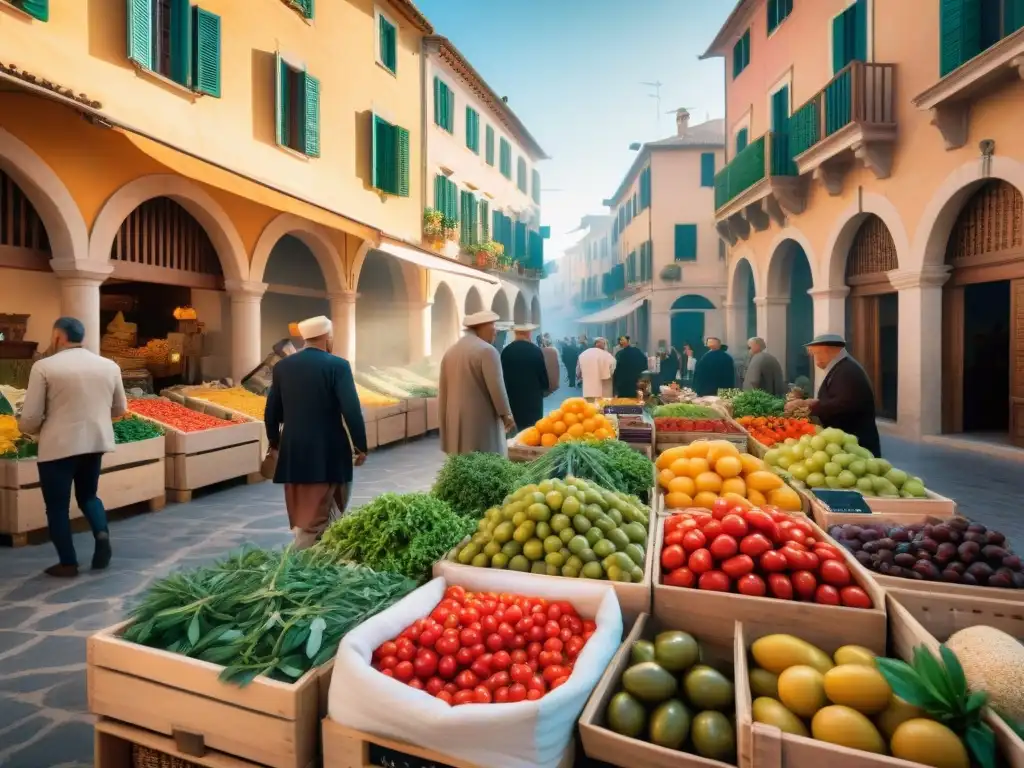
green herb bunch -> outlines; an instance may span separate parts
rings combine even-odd
[[[387,492],[338,520],[325,531],[318,548],[337,560],[361,564],[380,572],[398,573],[417,581],[428,580],[433,564],[442,558],[464,538],[476,529],[478,521],[458,514],[445,502],[425,493],[396,494]]]
[[[654,409],[653,416],[658,417],[663,417],[697,419],[723,419],[722,414],[709,407],[688,403],[674,403],[660,406]]]
[[[487,509],[500,504],[504,497],[522,485],[523,465],[512,462],[500,455],[491,453],[471,453],[449,456],[439,472],[432,490],[432,495],[448,504],[459,514],[478,520]]]
[[[277,551],[250,549],[233,554],[223,562],[171,575],[154,584],[131,614],[132,622],[123,635],[126,640],[225,666],[220,679],[244,686],[261,674],[285,682],[294,682],[306,672],[332,659],[344,634],[416,588],[415,582],[392,573],[378,573],[366,568],[336,563],[326,554],[315,550]]]
[[[893,659],[878,658],[876,662],[879,670],[886,679],[895,694],[909,703],[926,711],[930,716],[947,726],[962,738],[974,761],[981,768],[996,768],[996,750],[994,733],[982,719],[982,711],[988,700],[988,694],[983,691],[969,692],[964,671],[955,654],[944,645],[940,645],[940,661],[924,645],[914,648],[913,664]]]
[[[755,389],[741,392],[732,399],[733,418],[738,418],[746,416],[757,417],[780,416],[784,415],[785,398],[775,397],[764,391]]]
[[[615,482],[610,488],[642,499],[646,498],[654,483],[654,463],[640,452],[631,448],[621,441],[613,440],[604,440],[587,444],[604,455],[607,467]]]
[[[520,485],[540,482],[546,479],[577,477],[591,481],[603,487],[643,499],[653,486],[653,463],[646,457],[619,441],[604,440],[600,441],[572,441],[558,444],[534,461],[527,464]]]
[[[129,415],[113,423],[113,429],[115,437],[115,443],[120,444],[140,441],[154,438],[164,434],[163,429],[152,422],[133,415]]]

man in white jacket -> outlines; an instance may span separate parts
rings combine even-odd
[[[587,398],[608,398],[612,396],[612,378],[616,363],[615,357],[607,351],[607,340],[599,337],[595,339],[594,346],[587,349],[580,354],[577,363],[577,377],[582,383],[582,397]]]

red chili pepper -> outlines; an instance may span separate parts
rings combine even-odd
[[[232,422],[194,411],[171,401],[159,399],[134,399],[129,402],[129,410],[144,417],[148,417],[167,425],[180,432],[195,432],[230,425]]]

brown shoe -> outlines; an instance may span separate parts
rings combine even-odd
[[[78,565],[71,565],[57,564],[45,569],[44,573],[50,576],[58,578],[73,578],[78,576]]]

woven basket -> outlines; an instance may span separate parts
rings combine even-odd
[[[186,761],[170,755],[136,744],[132,744],[132,768],[201,768],[198,764]]]

